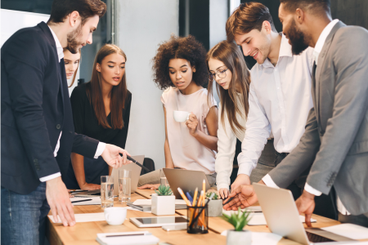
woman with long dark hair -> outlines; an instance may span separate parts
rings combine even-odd
[[[98,52],[94,62],[91,81],[80,85],[73,90],[71,97],[71,101],[73,112],[75,131],[99,140],[103,142],[114,144],[120,147],[125,148],[128,130],[131,102],[131,94],[127,89],[125,67],[127,58],[125,54],[118,46],[110,44],[105,44]],[[74,189],[78,188],[86,190],[100,189],[100,176],[111,174],[111,169],[101,158],[95,159],[89,159],[72,152],[71,159],[71,165],[64,180],[68,189]]]

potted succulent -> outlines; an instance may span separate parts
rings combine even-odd
[[[175,197],[172,193],[170,186],[159,185],[158,190],[155,190],[156,194],[152,194],[152,203],[151,212],[156,215],[171,215],[175,214]]]
[[[208,204],[208,216],[213,217],[217,217],[222,215],[223,205],[222,200],[218,198],[220,197],[216,191],[212,191],[208,190],[206,194],[206,199],[210,199],[211,198],[211,200]],[[211,197],[212,196],[212,199]]]
[[[247,225],[251,218],[250,215],[252,213],[246,210],[241,212],[240,206],[237,212],[232,213],[230,216],[225,214],[223,214],[222,218],[234,226],[234,230],[228,230],[227,235],[227,244],[230,245],[249,245],[252,243],[251,238],[251,232],[248,230],[243,230],[243,228]]]

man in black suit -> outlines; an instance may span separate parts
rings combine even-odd
[[[56,221],[58,214],[65,227],[75,225],[74,214],[67,189],[61,179],[61,174],[65,173],[70,160],[70,155],[72,151],[91,158],[101,155],[108,164],[114,167],[118,167],[129,162],[126,158],[127,153],[122,148],[100,142],[82,135],[75,134],[67,86],[63,56],[63,48],[67,47],[72,53],[76,53],[84,45],[92,43],[92,33],[97,27],[100,18],[106,11],[106,4],[99,0],[54,0],[50,17],[47,24],[42,22],[35,27],[22,29],[17,32],[6,41],[1,50],[1,126],[2,134],[1,141],[2,147],[1,162],[2,166],[1,185],[1,216],[2,244],[43,244],[44,234],[43,225],[50,208]]]

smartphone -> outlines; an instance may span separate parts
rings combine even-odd
[[[187,229],[187,225],[186,223],[184,224],[174,225],[170,225],[162,226],[162,229],[166,231],[182,230],[186,230]]]

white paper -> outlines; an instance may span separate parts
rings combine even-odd
[[[137,199],[132,203],[135,205],[151,205],[151,199]],[[175,203],[176,205],[180,205],[182,204],[186,205],[186,202],[184,200],[180,199],[175,199]]]
[[[89,201],[88,201],[72,203],[73,206],[86,205],[101,205],[101,200],[100,196],[90,195],[85,195],[87,196],[74,197],[70,198],[70,201],[76,201],[88,199],[93,199]]]
[[[103,212],[101,213],[91,213],[75,214],[75,218],[77,223],[82,222],[88,222],[101,221],[105,221],[104,213]],[[60,218],[58,215],[59,222],[55,222],[52,215],[48,215],[48,216],[53,223],[61,223]]]
[[[132,245],[137,244],[143,245],[141,244],[157,244],[159,241],[159,239],[150,233],[146,231],[141,232],[141,231],[137,232],[128,232],[108,233],[98,233],[97,236],[96,240],[101,244],[114,245],[121,245],[128,244]],[[111,237],[105,237],[108,235],[133,235],[131,236]],[[138,236],[134,236],[134,234],[142,234],[140,233],[145,233],[145,235]]]
[[[252,226],[259,225],[267,225],[267,223],[263,213],[252,213],[250,214],[251,218],[248,224],[248,225]],[[229,211],[223,210],[223,213],[230,216],[232,213],[236,213],[239,211]],[[299,214],[300,221],[303,222],[305,221],[305,217],[300,215]],[[311,222],[316,222],[316,220],[315,219],[311,219]]]
[[[252,231],[251,233],[252,245],[263,245],[267,244],[268,245],[277,245],[277,244],[282,238],[282,236],[273,233],[259,232],[254,232]],[[221,235],[226,236],[227,234],[227,230],[226,230],[222,232]]]
[[[345,223],[347,224],[341,224],[333,226],[321,228],[322,229],[339,235],[347,237],[353,239],[360,240],[364,239],[368,239],[368,228],[363,227],[358,225]],[[361,244],[360,242],[359,245]]]

